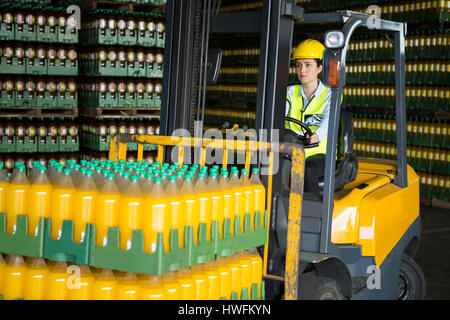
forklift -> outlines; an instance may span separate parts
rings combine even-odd
[[[267,142],[275,139],[274,132],[278,132],[281,143],[293,144],[302,151],[310,147],[301,136],[285,128],[286,120],[298,124],[307,132],[311,132],[308,126],[296,119],[285,119],[286,92],[294,31],[322,33],[325,47],[323,62],[323,82],[331,89],[331,102],[324,178],[319,182],[320,194],[303,192],[304,156],[300,164],[294,162],[291,155],[283,153],[283,147],[276,156],[281,168],[269,178],[262,177],[267,191],[268,229],[267,245],[258,249],[263,257],[266,299],[332,299],[423,299],[427,290],[424,275],[414,259],[420,240],[421,222],[419,210],[419,178],[407,162],[405,76],[405,44],[406,24],[347,10],[327,13],[307,13],[292,0],[264,0],[261,8],[252,11],[220,12],[222,0],[168,0],[166,7],[166,38],[160,135],[171,136],[176,129],[183,128],[194,134],[194,123],[204,124],[206,86],[216,83],[220,69],[222,48],[210,48],[209,41],[211,34],[260,34],[260,49],[255,128],[258,141],[262,141],[261,131],[267,132]],[[341,107],[341,99],[346,80],[346,60],[350,40],[357,29],[394,33],[395,67],[397,157],[396,161],[366,158],[357,158],[353,152],[353,124],[349,112]],[[267,165],[258,162],[256,166],[261,168]]]

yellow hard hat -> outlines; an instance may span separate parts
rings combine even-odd
[[[324,45],[318,41],[316,40],[311,39],[307,39],[299,44],[295,51],[294,51],[292,60],[303,59],[318,59],[322,60],[323,58],[323,53],[325,49]]]

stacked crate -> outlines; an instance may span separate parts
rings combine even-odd
[[[80,85],[80,103],[83,107],[81,112],[84,117],[83,122],[87,123],[94,118],[98,124],[107,120],[110,124],[116,123],[106,129],[119,127],[119,121],[125,121],[134,125],[125,126],[126,130],[119,132],[137,134],[138,124],[153,125],[156,129],[155,121],[159,122],[161,103],[164,50],[165,42],[165,18],[163,13],[165,1],[155,0],[136,0],[134,1],[114,1],[109,8],[102,8],[102,2],[96,1],[90,4],[89,9],[82,11],[83,23],[80,37],[83,48],[80,53],[80,73],[83,77],[83,81]],[[96,130],[84,131],[82,141],[83,151],[89,157],[93,156],[91,151],[98,155],[102,151],[105,157],[109,148],[109,137],[113,134],[109,133],[105,137]],[[102,126],[97,124],[96,129],[101,130]],[[150,152],[155,147],[147,147]],[[134,146],[130,146],[130,151],[134,150]],[[85,3],[84,8],[88,8]]]
[[[26,159],[29,163],[36,160],[47,158],[48,153],[52,153],[51,158],[64,159],[74,157],[79,148],[77,128],[74,121],[78,113],[78,96],[76,82],[78,71],[77,46],[78,40],[78,32],[75,19],[66,12],[65,8],[52,6],[45,1],[16,1],[0,3],[0,28],[0,114],[1,120],[0,153],[12,153],[16,156],[0,154],[8,162]],[[65,153],[58,156],[58,152]]]

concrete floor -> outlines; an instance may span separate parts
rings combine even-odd
[[[450,299],[450,210],[431,207],[421,206],[422,228],[422,236],[418,251],[416,255],[415,260],[419,265],[424,273],[427,284],[427,293],[425,299]]]

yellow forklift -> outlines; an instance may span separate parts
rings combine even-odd
[[[134,141],[167,141],[177,129],[183,129],[192,136],[202,137],[207,85],[216,83],[219,73],[223,48],[210,47],[209,41],[211,34],[232,34],[252,34],[260,35],[260,49],[255,128],[257,144],[271,150],[272,157],[268,164],[259,158],[253,166],[268,170],[269,174],[262,177],[267,191],[268,231],[267,244],[259,249],[264,261],[265,290],[267,299],[423,299],[426,291],[424,275],[413,259],[419,245],[421,225],[419,210],[419,178],[407,162],[406,147],[405,56],[406,24],[384,20],[371,15],[348,11],[307,14],[291,0],[264,0],[261,9],[243,12],[220,12],[221,0],[168,0],[166,8],[166,41],[160,133],[164,136],[145,140],[133,137]],[[346,60],[350,39],[357,29],[394,34],[395,66],[397,153],[397,161],[357,158],[353,152],[353,123],[349,113],[341,105],[341,98],[346,79]],[[319,181],[320,192],[316,194],[303,192],[304,149],[310,147],[302,136],[285,129],[285,121],[295,122],[309,132],[309,127],[298,119],[285,119],[286,92],[294,30],[305,34],[321,32],[326,49],[324,53],[324,83],[330,87],[332,93],[324,177]],[[203,139],[192,139],[190,146],[206,146]],[[169,161],[170,152],[164,152],[160,160]],[[246,45],[236,40],[238,46]]]

